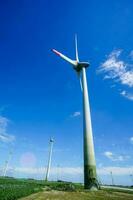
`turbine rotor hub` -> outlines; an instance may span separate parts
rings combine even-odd
[[[74,66],[74,69],[78,72],[80,72],[84,66],[84,68],[87,68],[90,64],[88,62],[77,62],[76,66]]]

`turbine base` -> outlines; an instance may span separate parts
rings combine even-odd
[[[96,170],[96,166],[94,165],[85,165],[84,168],[84,187],[85,189],[94,190],[98,190],[100,189],[100,185],[97,179]]]
[[[96,191],[100,189],[100,186],[97,180],[98,179],[91,179],[91,181],[90,179],[88,183],[84,185],[84,189],[87,189],[91,191]]]

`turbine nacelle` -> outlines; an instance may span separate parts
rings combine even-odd
[[[50,138],[50,143],[54,143],[54,139],[52,138]]]
[[[80,62],[77,56],[77,60],[73,60],[64,55],[58,51],[54,49],[51,50],[55,53],[55,54],[59,56],[71,64],[76,72],[80,72],[84,66],[84,68],[86,68],[90,65],[89,62]]]
[[[76,60],[73,60],[66,56],[54,49],[52,49],[52,50],[55,54],[59,56],[66,61],[72,65],[74,70],[76,71],[79,78],[81,77],[80,76],[82,69],[82,68],[86,68],[90,65],[89,62],[80,62],[79,59],[78,55],[77,40],[77,36],[75,36],[75,41],[76,55]],[[81,78],[80,81],[81,89],[82,91],[82,83]]]
[[[84,68],[86,68],[90,65],[89,62],[79,62],[75,61],[78,62],[75,64],[77,65],[72,67],[78,72],[80,72],[84,66]]]

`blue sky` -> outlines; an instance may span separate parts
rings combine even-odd
[[[3,167],[5,161],[8,157],[9,151],[13,150],[13,155],[9,165],[12,170],[12,174],[18,177],[20,176],[42,178],[45,171],[38,172],[39,168],[46,167],[48,154],[48,141],[51,136],[55,139],[53,158],[52,162],[53,172],[50,178],[54,180],[59,172],[62,178],[74,181],[82,181],[82,167],[83,163],[82,150],[82,95],[77,77],[70,65],[61,60],[52,53],[50,49],[55,48],[75,59],[74,36],[76,32],[78,36],[79,57],[82,60],[89,61],[91,65],[87,71],[87,75],[90,99],[96,158],[99,175],[104,182],[109,183],[110,179],[109,173],[112,169],[116,179],[116,183],[131,184],[129,174],[133,172],[133,159],[132,155],[133,147],[133,128],[132,124],[133,114],[133,72],[132,68],[133,58],[133,28],[132,24],[133,20],[133,13],[132,15],[133,3],[129,0],[124,0],[100,1],[96,0],[72,1],[41,1],[25,0],[20,2],[16,0],[12,2],[6,1],[0,3],[0,67],[1,71],[0,76],[0,137],[1,155],[0,166]],[[29,168],[32,168],[33,173],[29,173]],[[55,168],[58,166],[60,172]]]

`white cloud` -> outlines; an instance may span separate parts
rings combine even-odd
[[[132,101],[133,101],[133,94],[131,94],[129,93],[124,90],[120,93],[120,94],[126,98]]]
[[[107,152],[104,152],[104,156],[105,156],[109,159],[113,161],[124,161],[130,158],[129,156],[123,155],[125,156],[121,155],[116,155],[109,151],[105,151]]]
[[[67,175],[69,178],[73,176],[83,176],[83,167],[52,167],[50,171],[50,175],[53,176],[57,176],[57,172],[59,171],[61,176]],[[115,175],[120,175],[118,176],[129,175],[133,170],[133,166],[125,167],[117,167],[111,166],[105,167],[103,166],[97,169],[98,176],[99,175],[109,175],[110,172],[114,173],[112,174]],[[9,167],[7,173],[11,171],[12,171],[14,175],[14,173],[31,175],[36,175],[40,176],[45,174],[46,173],[46,169],[45,167],[39,168],[36,167],[32,168],[17,167],[15,168]]]
[[[107,158],[112,159],[113,153],[108,151],[106,152],[104,152],[104,154]]]
[[[133,137],[131,137],[130,140],[131,144],[133,144]]]
[[[78,111],[74,112],[71,116],[72,117],[77,117],[81,115],[82,114]]]
[[[133,170],[133,166],[127,167],[120,167],[108,166],[110,167],[105,167],[98,169],[98,174],[101,175],[108,175],[111,171],[113,174],[114,175],[120,175],[118,176],[123,175],[129,175]]]
[[[83,173],[83,169],[80,167],[74,167],[76,168],[72,167],[52,167],[50,170],[50,174],[53,175],[57,175],[57,171],[60,171],[61,174],[70,175],[76,175],[81,174]],[[16,167],[14,170],[17,172],[21,173],[32,174],[36,174],[40,175],[45,173],[46,172],[46,168],[45,167],[39,168],[28,168],[20,167]]]
[[[102,64],[99,70],[99,72],[105,72],[108,74],[105,74],[104,78],[107,79],[114,79],[118,78],[117,79],[121,77],[121,76],[125,71],[126,66],[124,62],[123,61],[119,61],[118,58],[120,56],[121,52],[121,50],[117,50],[113,51],[108,57],[107,60],[103,63]]]
[[[122,51],[120,50],[115,50],[110,54],[105,62],[101,64],[100,68],[99,68],[98,72],[103,73],[104,73],[104,79],[111,79],[115,81],[115,82],[120,84],[124,86],[124,85],[130,88],[132,88],[133,86],[133,65],[128,64],[121,60],[119,60],[119,56],[120,56]],[[128,94],[126,91],[126,95],[122,95],[125,97],[129,99],[129,100],[133,100],[133,94]]]
[[[8,133],[0,133],[0,141],[5,142],[7,143],[12,142],[15,140],[15,136],[7,134]]]
[[[0,141],[5,142],[7,143],[12,142],[15,140],[15,136],[7,133],[7,129],[9,122],[9,121],[6,117],[0,116]]]
[[[133,72],[131,69],[130,71],[126,71],[122,74],[121,75],[120,77],[119,77],[122,84],[124,85],[128,85],[129,87],[133,87]]]

